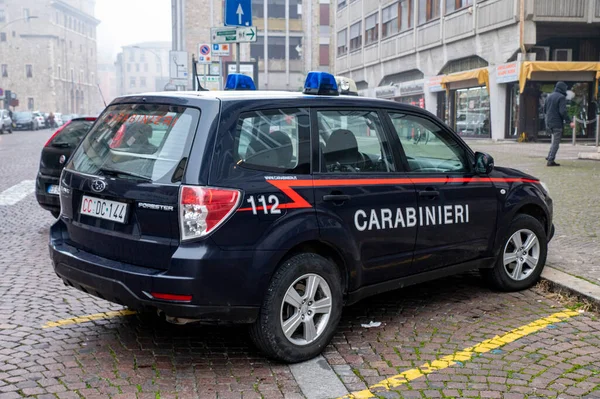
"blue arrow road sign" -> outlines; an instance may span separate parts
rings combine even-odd
[[[225,0],[225,26],[252,26],[252,4],[251,0]]]

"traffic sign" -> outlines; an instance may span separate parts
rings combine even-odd
[[[183,51],[170,51],[169,58],[169,64],[170,78],[177,81],[176,84],[187,84],[188,74],[188,53]]]
[[[238,28],[237,31],[237,42],[240,43],[245,43],[256,42],[257,40],[257,29],[254,27],[249,27],[245,28]]]
[[[200,43],[198,47],[198,63],[203,64],[210,64],[212,61],[211,46],[212,45],[204,43]]]
[[[252,0],[225,0],[225,26],[243,26],[245,27],[252,26]]]
[[[229,27],[220,27],[218,28],[211,28],[211,35],[213,44],[218,44],[237,43],[237,29]]]
[[[230,44],[222,44],[214,43],[212,47],[212,55],[216,57],[223,57],[230,56],[230,48],[231,48]]]

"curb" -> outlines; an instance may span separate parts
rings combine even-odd
[[[580,278],[571,275],[549,266],[546,266],[542,274],[541,279],[548,282],[552,291],[560,293],[561,292],[565,292],[578,298],[586,301],[590,303],[596,311],[600,311],[600,286],[589,282]]]

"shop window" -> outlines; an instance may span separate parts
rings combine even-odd
[[[486,87],[474,87],[476,88],[460,89],[455,91],[455,119],[454,127],[457,133],[462,136],[475,137],[490,137],[490,102],[488,93]]]
[[[440,0],[419,0],[419,11],[418,9],[419,24],[423,24],[432,20],[439,18],[440,14]]]
[[[379,14],[375,13],[365,19],[365,45],[367,45],[375,42],[378,40],[379,26]]]
[[[418,116],[398,113],[390,113],[390,117],[403,147],[408,163],[410,171],[416,173],[463,173],[469,171],[468,157],[462,146],[453,138],[451,134],[429,120]]]
[[[348,50],[347,43],[347,29],[343,29],[342,31],[338,32],[337,37],[337,55],[340,56],[346,54]]]
[[[356,50],[360,48],[361,48],[362,44],[362,30],[361,32],[362,22],[360,21],[350,26],[350,51]]]
[[[465,7],[471,6],[473,4],[473,0],[445,0],[446,2],[446,12],[447,14]]]

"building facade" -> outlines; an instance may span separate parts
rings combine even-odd
[[[135,94],[147,92],[163,91],[165,86],[169,83],[169,53],[171,46],[171,42],[144,42],[123,47],[123,51],[117,55],[117,59],[115,63],[117,88],[117,95],[121,96],[131,94]]]
[[[95,0],[2,0],[0,4],[0,88],[11,91],[17,95],[18,104],[14,110],[39,110],[47,112],[59,112],[71,114],[92,114],[101,111],[102,105],[97,84],[97,57],[96,28],[100,21],[94,18]]]
[[[253,25],[258,29],[257,43],[241,45],[241,60],[246,66],[243,72],[256,68],[253,75],[257,80],[258,88],[264,90],[297,90],[302,88],[307,71],[316,70],[329,70],[330,60],[330,28],[331,16],[329,0],[252,0]],[[210,27],[223,26],[223,0],[174,0],[174,2],[183,3],[185,19],[183,32],[185,45],[183,49],[190,54],[190,66],[192,53],[198,55],[198,44],[211,42]],[[229,64],[231,69],[235,59],[234,50],[230,57],[223,57],[225,67]],[[200,75],[203,67],[199,66]]]
[[[355,79],[362,95],[384,98],[423,107],[440,117],[464,137],[503,139],[536,139],[546,137],[543,109],[545,99],[559,80],[566,81],[575,97],[569,102],[569,114],[583,121],[595,120],[595,100],[600,57],[600,0],[337,0],[335,18],[335,72]],[[575,134],[582,139],[595,137],[595,123],[579,123]],[[572,131],[566,127],[564,135],[572,135]]]

